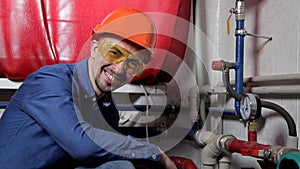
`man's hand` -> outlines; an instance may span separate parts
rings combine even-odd
[[[177,169],[176,165],[175,164],[160,148],[157,148],[160,150],[161,154],[161,160],[159,162],[160,165],[166,169]]]

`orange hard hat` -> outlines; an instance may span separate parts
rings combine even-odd
[[[153,21],[146,15],[140,11],[136,9],[132,8],[121,8],[114,11],[104,18],[104,20],[94,28],[93,33],[99,34],[108,33],[114,34],[126,39],[148,50],[152,54],[152,52],[156,42],[156,29]]]

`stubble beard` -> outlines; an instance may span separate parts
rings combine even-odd
[[[104,83],[106,82],[102,81],[104,82],[101,82],[101,74],[105,72],[104,68],[106,67],[102,67],[98,74],[96,75],[95,79],[95,83],[97,87],[100,91],[100,92],[104,93],[108,93],[111,92],[112,88],[111,90],[112,87],[111,84],[106,84],[106,87]],[[105,89],[109,87],[111,89]]]

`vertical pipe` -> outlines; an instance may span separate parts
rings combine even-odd
[[[240,94],[243,94],[243,74],[244,54],[244,30],[245,10],[245,5],[244,0],[237,0],[236,3],[236,34],[235,32],[236,40],[236,62],[235,71],[236,69],[235,76],[236,76],[235,81],[235,91]],[[236,111],[238,116],[240,116],[240,102],[239,100],[235,100],[235,105]]]
[[[249,121],[248,124],[248,141],[251,142],[256,142],[257,140],[257,131],[256,122],[254,121]]]
[[[220,158],[219,163],[219,169],[230,169],[231,164],[232,160],[232,156],[231,154],[229,155],[225,153],[224,153],[222,157]]]

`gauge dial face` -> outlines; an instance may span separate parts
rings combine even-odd
[[[251,101],[249,96],[247,95],[246,94],[243,98],[242,96],[240,108],[241,115],[243,120],[247,120],[250,119],[251,113]]]
[[[257,96],[253,94],[249,93],[244,95],[243,96],[240,102],[240,110],[241,116],[243,120],[247,120],[251,119],[252,120],[260,116],[260,112],[261,108],[260,104],[258,104],[258,100],[259,100]]]

